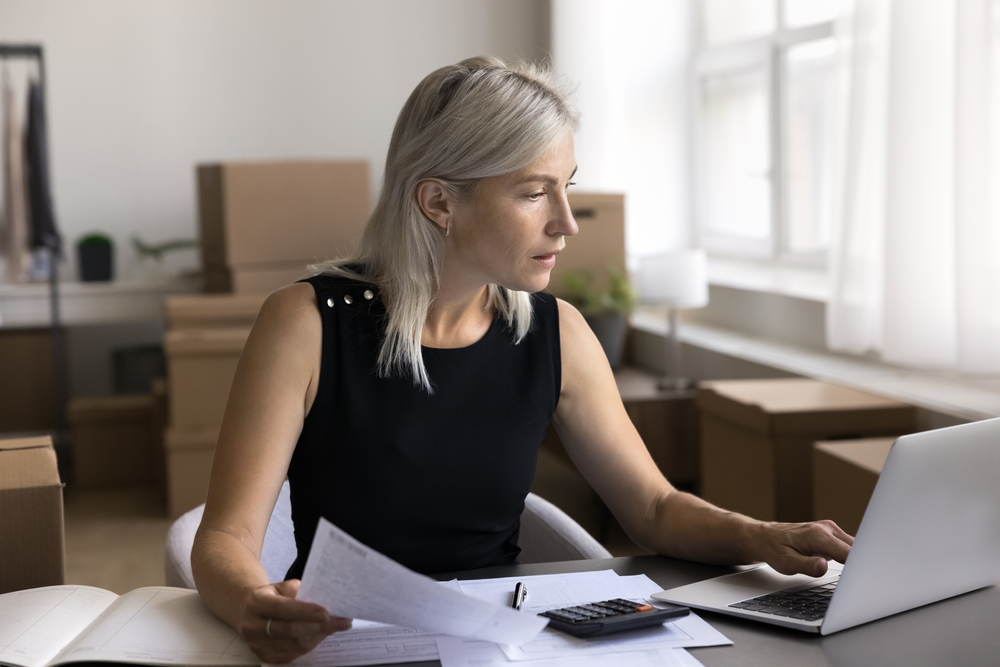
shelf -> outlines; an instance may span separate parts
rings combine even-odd
[[[201,278],[176,278],[159,280],[137,280],[87,283],[75,282],[59,283],[61,323],[68,326],[153,321],[164,320],[163,301],[167,295],[193,293],[201,291]],[[25,285],[0,284],[0,327],[7,328],[49,327],[51,322],[50,315],[49,287],[47,283],[34,283]]]

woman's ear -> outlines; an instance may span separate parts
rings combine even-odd
[[[433,179],[424,179],[417,184],[416,193],[418,203],[424,215],[446,232],[450,227],[454,210],[454,203],[446,189],[440,181]]]

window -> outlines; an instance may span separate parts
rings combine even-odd
[[[703,244],[711,253],[789,262],[822,264],[829,246],[833,199],[832,183],[835,39],[832,35],[838,0],[698,0],[699,35],[695,63],[695,103],[696,129],[695,153],[697,233]]]

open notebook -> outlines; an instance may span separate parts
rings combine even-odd
[[[205,665],[259,665],[260,661],[233,629],[215,617],[203,604],[196,590],[164,587],[139,588],[121,596],[99,588],[75,585],[63,585],[24,590],[0,595],[0,664],[21,667],[43,667],[82,662],[121,662],[156,665],[167,664]]]

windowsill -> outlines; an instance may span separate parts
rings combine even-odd
[[[59,303],[62,325],[77,325],[104,324],[163,320],[163,300],[167,295],[198,292],[201,288],[201,277],[173,277],[138,280],[118,280],[107,282],[59,282]],[[0,328],[49,327],[51,322],[49,283],[5,284],[0,285]]]
[[[708,263],[708,277],[710,285],[727,287],[750,291],[774,294],[825,303],[830,295],[829,278],[826,269],[724,258],[710,257]]]
[[[1000,417],[1000,376],[976,376],[952,372],[919,370],[896,367],[873,360],[770,340],[764,337],[701,323],[683,322],[677,331],[682,342],[718,353],[750,361],[787,372],[853,387],[911,403],[917,406],[970,421]],[[666,336],[668,328],[665,318],[658,312],[638,310],[630,319],[631,326],[641,331]]]

